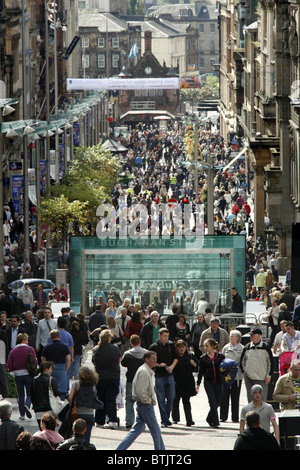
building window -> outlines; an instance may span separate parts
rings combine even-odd
[[[100,48],[104,48],[105,46],[105,38],[103,37],[98,37],[98,47]]]
[[[213,59],[210,59],[210,68],[214,68],[214,66],[216,61],[213,57]]]
[[[204,62],[204,58],[200,58],[199,61],[199,68],[204,68],[205,64]]]
[[[210,41],[210,52],[211,54],[215,54],[215,41]]]
[[[206,25],[202,24],[199,24],[199,31],[200,33],[204,33],[205,32],[205,28],[203,27]]]
[[[89,46],[89,38],[82,38],[82,48],[88,48]]]
[[[135,97],[140,97],[141,95],[141,90],[135,90],[134,93]]]
[[[118,68],[119,64],[119,54],[112,54],[112,67],[114,68]]]
[[[119,38],[117,37],[113,37],[112,40],[112,47],[119,47]]]
[[[210,25],[210,33],[215,33],[215,25],[216,24],[212,23]]]
[[[88,68],[89,66],[89,55],[84,53],[83,55],[82,53],[82,67],[84,68]]]
[[[98,68],[104,68],[105,66],[105,54],[98,54]]]

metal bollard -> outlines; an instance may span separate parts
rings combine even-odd
[[[300,450],[300,435],[295,435],[295,450]]]

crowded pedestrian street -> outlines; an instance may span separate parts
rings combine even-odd
[[[142,237],[154,235],[154,221],[161,237],[178,230],[174,218],[170,226],[158,213],[158,220],[152,219],[153,209],[161,204],[191,205],[194,217],[198,206],[203,216],[203,236],[207,235],[210,216],[213,220],[213,235],[221,240],[223,236],[242,237],[245,242],[245,296],[243,300],[234,285],[229,286],[230,304],[225,313],[212,307],[205,297],[206,289],[196,298],[201,289],[191,282],[182,288],[170,289],[164,296],[152,286],[146,301],[139,291],[135,293],[120,289],[117,284],[101,285],[94,303],[88,303],[87,316],[72,308],[72,292],[70,288],[70,253],[59,247],[60,267],[67,271],[67,283],[47,289],[43,286],[46,249],[36,250],[36,229],[30,233],[30,259],[23,259],[23,243],[22,218],[15,214],[10,204],[5,205],[5,215],[12,228],[3,242],[5,265],[5,280],[0,298],[0,449],[64,450],[78,444],[90,450],[108,451],[107,459],[122,455],[121,449],[129,448],[139,457],[141,451],[163,450],[169,453],[188,456],[191,451],[234,450],[239,434],[247,434],[246,429],[262,428],[261,450],[286,448],[279,435],[279,416],[283,410],[299,410],[299,340],[297,304],[300,297],[290,291],[289,272],[278,274],[277,247],[264,240],[255,240],[253,231],[254,211],[254,196],[251,177],[242,157],[235,159],[240,149],[222,138],[216,126],[204,124],[191,144],[197,144],[199,152],[196,166],[191,148],[188,125],[181,122],[172,122],[165,127],[140,124],[133,128],[127,138],[121,137],[118,142],[128,148],[126,155],[120,156],[122,168],[111,195],[112,204],[117,211],[121,200],[130,226],[137,215],[127,209],[138,204],[146,207],[146,220],[140,219],[138,231]],[[278,385],[280,376],[291,374],[295,398],[289,400],[288,408]],[[60,398],[60,412],[54,412],[53,398],[47,394],[51,378],[53,395]],[[260,416],[260,425],[251,427],[248,413],[258,415],[263,407],[265,413]],[[213,214],[209,213],[207,202],[209,190],[213,196]],[[4,441],[4,424],[10,430],[9,442]],[[12,287],[11,283],[19,280],[30,287]],[[90,237],[97,237],[95,227],[89,226]],[[208,174],[213,171],[213,187],[209,185]],[[31,288],[29,282],[35,278],[39,287]],[[286,363],[282,365],[281,356],[286,354]],[[116,219],[117,237],[121,227]],[[213,158],[213,164],[207,165],[208,157]],[[269,227],[268,214],[264,224]]]

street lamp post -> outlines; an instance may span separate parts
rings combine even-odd
[[[195,129],[194,140],[195,138],[194,159],[195,164],[194,167],[194,189],[196,202],[197,204],[198,196],[198,169],[197,165],[198,161],[198,119],[196,116],[195,123]]]
[[[14,108],[9,105],[18,103],[14,100],[6,99],[0,103],[0,236],[1,244],[2,246],[3,238],[3,221],[4,223],[3,216],[3,207],[4,203],[3,196],[3,145],[2,122],[2,115],[8,115],[14,112]],[[4,281],[4,256],[3,247],[1,246],[0,253],[0,286]]]
[[[209,235],[213,235],[214,233],[214,187],[213,183],[214,171],[214,158],[212,154],[209,154],[207,158],[208,162],[207,177],[207,234]]]
[[[23,133],[23,157],[24,199],[23,207],[24,219],[24,258],[29,259],[29,211],[28,188],[28,160],[27,147],[28,141],[25,133]],[[25,26],[25,19],[26,9],[25,0],[22,0],[22,76],[23,98],[23,119],[25,122],[27,115],[27,105],[26,101],[27,97],[27,85],[26,62],[26,43],[27,45]]]

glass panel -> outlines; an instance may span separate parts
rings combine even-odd
[[[140,253],[125,254],[127,253],[85,255],[85,284],[89,299],[89,310],[94,310],[99,295],[104,295],[106,302],[109,298],[111,291],[118,296],[117,303],[119,307],[126,296],[131,298],[131,303],[139,302],[144,310],[157,297],[160,313],[171,313],[171,306],[175,303],[179,304],[187,297],[191,305],[187,305],[185,309],[193,315],[197,309],[197,303],[200,299],[200,291],[202,291],[212,310],[220,307],[219,303],[222,298],[222,311],[227,311],[223,301],[230,293],[230,255],[225,257],[219,254],[171,253],[160,251],[154,254],[144,253],[142,249]]]
[[[71,307],[78,312],[81,308],[87,316],[94,310],[100,291],[108,301],[112,288],[119,297],[118,302],[128,295],[133,303],[137,301],[145,308],[154,301],[154,297],[157,296],[158,306],[162,313],[169,313],[173,301],[182,306],[183,298],[190,297],[192,310],[188,304],[186,308],[193,314],[197,307],[196,299],[200,300],[200,291],[204,292],[205,299],[215,313],[225,313],[230,311],[231,295],[231,287],[235,286],[245,303],[245,237],[239,236],[207,236],[200,240],[172,239],[99,239],[95,237],[72,237],[70,243],[70,277]],[[82,309],[82,297],[87,300]]]

